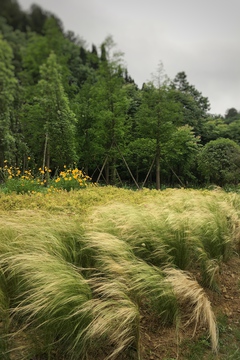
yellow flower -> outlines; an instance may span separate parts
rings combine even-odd
[[[27,159],[30,160],[31,158],[29,155]]]

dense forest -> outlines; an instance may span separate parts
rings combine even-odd
[[[0,166],[4,167],[4,161],[25,171],[27,169],[38,170],[40,166],[51,169],[53,176],[66,167],[76,166],[92,177],[94,181],[121,186],[154,186],[158,189],[164,186],[201,186],[212,183],[221,186],[238,183],[240,179],[240,112],[233,108],[227,109],[224,116],[211,114],[209,100],[189,82],[184,71],[177,73],[174,79],[170,79],[165,75],[163,67],[159,66],[152,81],[145,83],[139,88],[124,66],[123,55],[117,51],[112,37],[107,37],[99,47],[93,44],[91,49],[87,48],[85,41],[78,35],[65,30],[60,19],[37,5],[32,5],[28,12],[23,11],[16,0],[1,0],[0,7]]]

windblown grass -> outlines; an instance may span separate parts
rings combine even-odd
[[[172,284],[173,290],[177,297],[180,302],[184,307],[185,317],[187,311],[188,315],[190,315],[188,320],[186,321],[185,326],[194,321],[195,325],[193,336],[195,334],[197,326],[200,324],[201,325],[207,326],[211,340],[212,345],[212,349],[216,354],[218,350],[218,331],[215,316],[211,307],[210,301],[208,299],[203,289],[197,282],[184,272],[174,269],[166,269],[165,273],[167,276],[166,281]]]
[[[81,274],[72,266],[48,254],[28,253],[3,257],[1,261],[2,266],[6,274],[6,279],[7,285],[11,288],[13,283],[18,285],[14,292],[10,288],[11,296],[11,300],[10,305],[13,309],[13,319],[19,330],[24,330],[25,335],[37,334],[38,342],[44,346],[47,342],[47,348],[43,349],[50,351],[51,347],[57,343],[61,345],[66,353],[71,351],[76,334],[82,333],[91,320],[90,314],[83,311],[84,303],[91,298],[91,290]],[[80,355],[86,350],[80,342],[74,352]]]
[[[208,194],[194,193],[195,197],[189,196],[190,192],[175,192],[173,196],[165,196],[164,201],[162,197],[138,205],[112,204],[108,206],[98,206],[89,219],[90,226],[94,231],[112,234],[128,243],[136,256],[150,264],[162,267],[169,264],[183,270],[190,270],[198,265],[202,273],[202,282],[206,285],[215,286],[220,262],[227,260],[236,246],[234,239],[239,239],[239,219],[234,212],[234,208],[224,198],[222,193],[220,199],[214,194]]]
[[[160,325],[171,324],[178,326],[180,317],[185,324],[194,323],[195,327],[203,325],[209,329],[213,351],[217,351],[218,343],[216,321],[209,301],[201,285],[184,271],[201,275],[198,279],[203,286],[215,287],[222,262],[228,260],[233,251],[238,251],[240,240],[240,201],[237,196],[220,192],[169,190],[164,192],[146,191],[133,192],[110,188],[90,188],[82,191],[41,196],[24,195],[0,196],[1,211],[0,217],[0,331],[2,335],[0,345],[1,358],[7,358],[13,353],[16,360],[29,359],[38,356],[47,356],[53,360],[62,357],[73,360],[97,358],[100,352],[105,353],[105,359],[118,359],[124,353],[135,359],[141,360],[141,329],[140,324],[141,312],[146,309],[157,319]],[[187,318],[182,314],[188,309]]]
[[[109,354],[104,358],[106,359],[117,358],[115,357],[124,351],[126,352],[131,345],[135,348],[137,360],[141,358],[140,353],[140,326],[139,328],[140,314],[137,304],[132,301],[128,295],[128,286],[117,279],[109,279],[104,276],[98,277],[92,278],[90,282],[93,290],[94,298],[85,305],[85,311],[88,310],[94,318],[86,330],[85,338],[90,340],[93,345],[93,349],[97,350],[96,345],[99,346],[100,343],[105,342],[105,346],[110,349],[112,346],[114,350],[108,350]]]

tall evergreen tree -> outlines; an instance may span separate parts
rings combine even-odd
[[[15,91],[16,91],[17,81],[14,75],[14,68],[12,64],[13,55],[12,50],[9,44],[0,36],[0,166],[3,166],[5,160],[12,161],[14,158],[15,142],[14,135],[11,128],[11,119],[13,112],[13,106]]]
[[[240,113],[234,108],[231,108],[227,109],[225,116],[225,122],[229,124],[230,123],[236,120],[240,120]]]
[[[160,180],[160,164],[162,156],[162,146],[168,141],[176,126],[175,123],[178,120],[181,113],[181,109],[175,101],[171,97],[171,92],[166,83],[163,73],[162,65],[160,64],[157,75],[155,77],[154,81],[144,85],[142,91],[142,102],[137,114],[139,131],[140,137],[152,139],[155,141],[155,156],[156,178],[156,189],[159,190],[161,185]]]
[[[203,96],[201,92],[200,92],[192,85],[188,82],[186,72],[179,72],[174,79],[171,84],[172,89],[177,90],[173,94],[175,100],[182,104],[183,112],[183,121],[182,125],[188,125],[192,126],[194,130],[196,135],[201,135],[202,127],[205,120],[207,116],[207,113],[210,109],[210,104],[208,98]]]
[[[93,43],[92,48],[91,54],[90,52],[88,55],[88,59],[90,67],[94,68],[93,69],[97,70],[99,66],[99,61],[97,48]]]
[[[61,70],[57,62],[56,55],[52,53],[49,57],[46,63],[41,66],[40,71],[41,79],[38,84],[39,92],[41,97],[40,100],[43,112],[45,113],[44,118],[45,141],[46,157],[46,162],[47,166],[62,166],[65,164],[70,164],[77,160],[76,156],[75,141],[75,131],[76,119],[74,113],[70,110],[68,98],[64,91],[61,76]]]
[[[106,181],[116,183],[117,158],[121,157],[119,150],[124,144],[127,139],[128,126],[127,119],[127,112],[129,105],[129,99],[124,84],[124,80],[122,75],[121,66],[122,54],[114,53],[114,44],[111,37],[106,39],[105,43],[101,47],[105,49],[104,56],[101,57],[101,62],[97,74],[96,81],[91,90],[92,102],[92,108],[94,108],[94,114],[95,122],[94,126],[95,140],[98,144],[98,148],[101,154],[108,158],[105,168]],[[100,161],[103,162],[104,158]]]
[[[0,3],[0,15],[5,18],[8,24],[8,25],[12,26],[14,30],[18,29],[22,31],[26,31],[28,23],[27,20],[27,16],[22,10],[17,0],[1,0]]]
[[[40,79],[35,89],[35,95],[33,103],[26,104],[24,116],[22,120],[24,124],[25,135],[26,135],[39,165],[50,167],[63,167],[64,164],[69,165],[76,161],[75,131],[76,119],[74,113],[70,110],[68,98],[63,87],[61,75],[61,69],[57,62],[56,56],[53,52],[44,64],[40,68]],[[34,136],[31,136],[32,130],[34,130]]]

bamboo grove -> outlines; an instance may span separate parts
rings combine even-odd
[[[157,190],[164,186],[200,186],[211,183],[221,186],[228,184],[238,184],[240,177],[240,114],[235,108],[227,109],[224,116],[211,114],[209,100],[189,82],[184,71],[177,73],[174,79],[168,79],[160,63],[152,80],[145,83],[139,88],[124,66],[123,54],[117,50],[112,37],[107,37],[99,48],[93,44],[90,50],[84,40],[73,32],[64,30],[60,19],[34,4],[27,13],[22,11],[16,0],[3,0],[0,7],[0,167],[4,168],[5,160],[11,166],[21,169],[22,173],[31,169],[32,173],[45,168],[51,169],[51,174],[57,176],[65,167],[75,166],[98,182],[122,186],[156,186]]]

